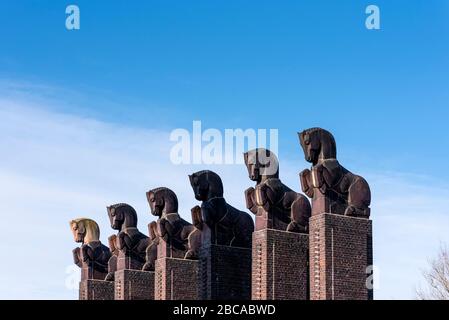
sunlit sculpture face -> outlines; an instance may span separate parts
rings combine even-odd
[[[306,161],[310,163],[317,163],[320,152],[320,140],[316,138],[316,133],[309,133],[305,131],[300,134],[300,143],[304,152],[305,158]]]
[[[202,177],[196,174],[193,174],[188,176],[195,196],[195,199],[199,201],[207,201],[208,197],[209,187],[209,183],[208,183],[206,178],[202,178]]]
[[[84,242],[84,238],[86,234],[86,228],[85,228],[83,223],[81,222],[76,222],[72,221],[71,223],[71,227],[72,233],[74,237],[74,241],[78,243],[82,243]]]
[[[100,231],[98,225],[95,221],[87,218],[79,218],[70,221],[70,226],[75,242],[80,243],[88,243],[92,241],[99,241]]]
[[[262,148],[257,149],[251,150],[244,154],[244,158],[250,180],[254,181],[259,183],[264,177],[271,178],[278,178],[279,163],[275,154],[269,150]]]
[[[156,193],[151,191],[147,193],[147,199],[150,207],[150,211],[152,215],[160,217],[163,213],[164,205],[164,201],[163,197],[159,196],[157,192]]]
[[[253,181],[259,181],[260,179],[260,165],[258,161],[257,160],[257,152],[253,151],[252,151],[245,153],[245,163],[248,171],[249,179]]]
[[[109,207],[107,208],[108,212],[108,215],[110,220],[111,226],[112,229],[116,230],[120,230],[122,225],[124,221],[124,216],[121,210],[119,210],[113,207]]]

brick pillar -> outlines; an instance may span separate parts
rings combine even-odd
[[[200,252],[199,270],[200,274],[200,299],[205,300],[251,300],[251,249],[210,244],[203,246]]]
[[[155,276],[153,271],[145,271],[124,269],[115,272],[115,289],[114,294],[115,300],[154,300],[154,280]]]
[[[95,269],[92,262],[88,263],[84,262],[81,268],[81,281],[86,280],[104,280],[107,274],[107,272],[102,272]]]
[[[270,229],[263,229],[253,233],[252,266],[252,300],[307,300],[309,283],[308,275],[309,243],[309,235]]]
[[[367,276],[366,267],[372,265],[372,221],[367,219],[324,213],[312,215],[309,222],[310,250],[310,296],[312,300],[373,300],[373,292],[366,285]]]
[[[175,258],[161,258],[156,260],[155,275],[155,300],[199,300],[198,287],[199,280],[198,273],[198,261]]]
[[[113,282],[103,281],[107,274],[98,270],[94,268],[93,262],[83,262],[81,269],[81,280],[79,284],[79,300],[114,300],[114,286]]]
[[[199,300],[199,294],[198,290],[199,278],[198,261],[184,259],[185,251],[172,248],[167,242],[162,239],[160,239],[158,246],[158,259],[156,260],[155,271],[155,300]]]
[[[101,280],[88,279],[80,281],[79,288],[79,300],[114,300],[114,282]]]

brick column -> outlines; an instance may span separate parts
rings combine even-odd
[[[251,249],[219,245],[207,244],[200,251],[200,259],[199,263],[200,277],[200,299],[205,300],[251,300]]]
[[[114,300],[114,286],[113,282],[108,281],[104,281],[105,276],[106,278],[107,273],[102,272],[95,269],[92,262],[84,262],[81,268],[81,280],[79,284],[79,300]]]
[[[199,281],[198,266],[198,261],[175,258],[161,258],[156,260],[155,275],[155,300],[199,300],[198,285]]]
[[[154,272],[150,271],[145,271],[125,269],[123,270],[115,271],[115,293],[114,291],[115,300],[154,300]]]
[[[309,235],[270,229],[263,229],[253,233],[252,262],[252,300],[307,300],[309,283],[308,275],[309,243]]]
[[[155,271],[155,300],[199,300],[199,294],[198,289],[199,281],[198,261],[184,259],[185,251],[172,248],[168,243],[161,238],[158,245],[158,259],[156,260]]]
[[[110,281],[97,280],[91,279],[82,280],[79,285],[79,300],[114,300],[114,282]]]
[[[373,292],[366,285],[367,275],[366,270],[367,266],[371,266],[373,261],[372,254],[372,221],[367,219],[324,213],[311,216],[309,224],[310,250],[310,299],[315,300],[373,300]]]

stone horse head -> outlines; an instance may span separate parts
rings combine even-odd
[[[201,236],[200,232],[202,220],[195,221],[196,216],[192,212],[192,216],[195,226],[182,219],[178,212],[178,200],[175,192],[165,187],[159,187],[147,192],[147,198],[150,206],[151,214],[158,217],[158,221],[150,226],[150,234],[154,233],[154,239],[163,239],[165,242],[159,242],[162,252],[156,252],[156,256],[165,251],[163,254],[169,254],[173,257],[192,259],[197,257],[199,248],[201,244]],[[153,247],[147,249],[147,267],[150,268],[154,256],[154,252],[149,252]]]
[[[204,202],[215,199],[223,198],[223,184],[221,179],[218,174],[212,171],[208,170],[204,170],[194,173],[189,176],[190,183],[194,193],[196,200]],[[210,215],[202,217],[205,223],[209,224],[220,221],[221,219],[226,213],[225,211],[208,211]]]
[[[247,168],[250,180],[254,181],[258,184],[263,180],[271,178],[279,178],[279,162],[277,157],[274,153],[269,150],[262,148],[257,148],[244,153],[244,158],[245,164]]]
[[[79,218],[70,221],[70,225],[72,233],[74,237],[75,242],[80,243],[87,244],[93,241],[99,241],[100,234],[100,230],[98,224],[93,220],[86,218]]]
[[[137,228],[137,214],[134,208],[127,204],[121,203],[107,207],[108,214],[110,221],[112,229],[122,231],[128,228]]]
[[[203,170],[189,175],[189,179],[195,195],[196,200],[201,201],[207,201],[213,198],[219,198],[223,197],[223,186],[222,181],[218,174],[212,171],[208,170]]]
[[[223,184],[221,178],[214,172],[207,170],[203,170],[188,176],[196,199],[202,202],[201,207],[197,206],[192,209],[192,218],[195,222],[196,217],[201,216],[203,223],[208,226],[208,230],[205,229],[205,235],[210,231],[210,240],[205,240],[215,244],[242,247],[251,247],[251,236],[254,229],[254,224],[250,215],[233,207],[226,202],[223,196]],[[205,238],[209,237],[208,234]]]
[[[147,198],[150,208],[151,214],[160,218],[165,214],[174,213],[178,213],[178,200],[176,195],[173,191],[168,188],[164,187],[160,187],[151,190],[147,192]]]
[[[81,247],[76,248],[72,251],[75,264],[82,268],[81,275],[82,280],[89,279],[96,279],[103,280],[107,272],[107,265],[111,255],[109,248],[103,245],[99,240],[100,232],[99,226],[94,220],[85,218],[79,218],[70,221],[70,226],[75,242],[82,243]]]
[[[312,128],[304,131],[298,134],[299,135],[300,143],[305,155],[305,160],[315,165],[324,160],[331,159],[336,159],[337,154],[336,147],[336,143],[334,138],[332,134],[324,129],[318,128]]]

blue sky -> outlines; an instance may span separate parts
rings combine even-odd
[[[154,138],[164,142],[168,132],[177,128],[191,128],[193,120],[201,120],[205,128],[279,128],[281,169],[284,180],[298,191],[297,172],[306,167],[295,132],[316,125],[330,130],[336,135],[340,160],[348,168],[369,178],[373,191],[373,218],[375,229],[375,257],[381,264],[385,280],[378,294],[380,298],[411,298],[426,258],[434,254],[440,240],[448,242],[447,203],[449,169],[447,165],[449,133],[447,129],[449,90],[449,3],[444,1],[176,1],[1,1],[0,6],[0,109],[4,118],[0,127],[5,134],[0,139],[3,152],[0,162],[1,175],[12,185],[17,185],[17,195],[12,187],[4,197],[19,215],[24,214],[22,228],[27,230],[27,219],[45,211],[51,233],[67,242],[68,254],[53,264],[63,265],[34,286],[29,283],[17,288],[16,298],[74,298],[55,280],[55,289],[45,288],[50,276],[70,263],[71,238],[66,237],[68,226],[52,220],[54,209],[65,210],[61,223],[77,215],[89,215],[75,210],[91,210],[93,219],[102,219],[107,201],[134,200],[142,212],[142,229],[149,220],[146,205],[140,193],[155,185],[171,183],[188,205],[194,204],[185,182],[168,173],[169,178],[160,174],[162,169],[170,171],[167,143],[156,144]],[[26,207],[27,199],[20,199],[21,190],[32,185],[42,192],[41,196],[51,198],[52,191],[65,192],[58,207]],[[230,197],[243,206],[241,194],[250,183],[241,167],[217,168],[228,180],[243,180],[231,188]],[[379,5],[381,12],[381,31],[365,29],[365,7],[370,4]],[[65,30],[65,7],[74,2],[81,11],[81,30]],[[418,234],[425,240],[421,251],[409,247]],[[70,204],[70,194],[85,203]],[[104,152],[114,152],[115,161],[104,156]],[[37,241],[31,245],[38,253],[41,242]],[[187,167],[174,172],[188,173],[193,168]],[[105,237],[110,232],[104,219]],[[129,154],[115,155],[125,149]],[[151,164],[161,170],[154,173]],[[87,197],[99,193],[96,199]]]

